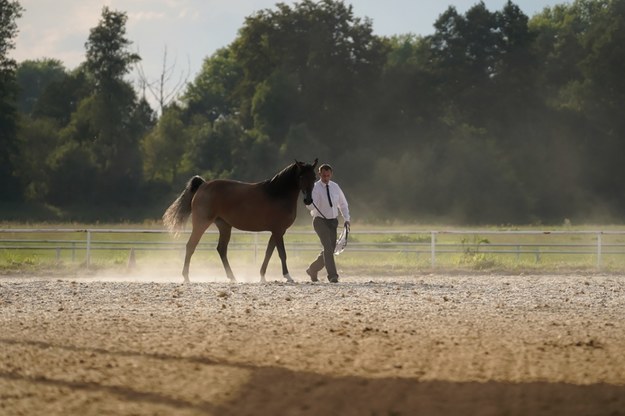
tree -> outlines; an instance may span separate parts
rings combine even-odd
[[[46,201],[57,206],[65,207],[77,204],[84,206],[102,205],[103,200],[101,194],[102,190],[97,186],[99,173],[95,162],[93,153],[87,144],[69,141],[58,147],[48,158],[49,171],[45,186],[48,193]]]
[[[19,186],[14,170],[15,159],[18,151],[16,134],[17,118],[16,108],[17,92],[17,85],[15,77],[16,62],[7,55],[15,47],[14,40],[18,32],[16,21],[24,10],[18,1],[0,0],[0,146],[1,150],[0,155],[0,199],[6,201],[19,199],[20,195]]]
[[[592,145],[589,150],[595,158],[593,166],[592,188],[601,201],[617,208],[618,213],[625,207],[625,196],[620,175],[614,173],[620,171],[625,163],[625,121],[622,116],[623,106],[625,102],[625,84],[622,73],[625,66],[625,0],[616,0],[584,1],[578,0],[573,5],[579,17],[588,19],[588,26],[580,40],[585,54],[578,66],[583,76],[583,81],[571,87],[582,112],[599,131],[592,139]]]
[[[60,82],[66,78],[66,70],[61,61],[54,59],[41,59],[39,60],[27,60],[20,63],[17,68],[16,75],[19,88],[19,111],[27,115],[31,115],[34,111],[37,102],[49,85]]]
[[[552,155],[552,159],[561,159],[562,152],[575,163],[561,164],[569,170],[559,169],[546,175],[556,191],[567,189],[569,195],[577,193],[579,202],[571,203],[570,198],[555,199],[548,208],[552,212],[574,207],[586,216],[591,215],[596,206],[604,213],[617,213],[618,218],[625,207],[625,199],[619,172],[624,163],[625,146],[622,138],[625,133],[625,124],[622,117],[622,104],[625,99],[625,86],[621,74],[625,59],[625,0],[577,0],[569,4],[564,4],[545,10],[531,19],[529,26],[536,36],[534,47],[540,59],[538,67],[540,83],[536,89],[544,101],[551,119],[541,129],[548,132],[549,145],[559,152]],[[566,208],[562,201],[569,202]]]
[[[533,47],[541,58],[540,72],[542,83],[541,87],[542,95],[557,107],[562,104],[556,99],[560,94],[560,90],[569,83],[579,81],[582,76],[578,63],[583,57],[583,51],[580,41],[584,25],[576,18],[568,5],[558,5],[551,9],[546,9],[540,14],[533,17],[529,23],[530,30],[536,34],[536,40]]]
[[[143,92],[144,99],[146,90],[158,104],[158,109],[161,115],[166,107],[176,100],[180,94],[188,80],[190,69],[188,69],[186,75],[182,73],[172,86],[171,84],[175,71],[176,63],[169,65],[168,60],[167,49],[165,46],[163,54],[162,70],[158,80],[149,80],[145,74],[142,65],[139,63],[137,67],[139,75],[140,88]]]
[[[48,202],[50,178],[52,173],[50,166],[50,156],[56,153],[60,144],[59,135],[60,129],[58,123],[50,118],[33,119],[28,117],[22,117],[18,135],[20,148],[20,158],[16,170],[24,187],[23,191],[26,201]],[[59,182],[63,182],[63,178],[59,178]]]
[[[437,31],[427,39],[431,44],[433,69],[439,76],[439,85],[441,92],[453,105],[449,107],[448,117],[453,117],[458,122],[466,122],[483,128],[490,105],[497,99],[492,94],[491,86],[497,65],[501,57],[503,36],[496,14],[489,12],[482,1],[468,10],[464,16],[458,14],[455,8],[451,6],[439,18],[434,25]]]
[[[124,77],[140,57],[127,51],[131,43],[125,36],[126,14],[103,7],[101,20],[95,28],[91,29],[88,40],[85,44],[87,50],[84,68],[86,79],[94,84],[94,89],[80,100],[68,123],[60,133],[62,145],[55,154],[53,172],[63,174],[74,167],[82,172],[96,172],[91,181],[76,181],[73,185],[74,191],[66,198],[59,199],[58,203],[89,202],[100,205],[104,203],[127,205],[135,202],[143,180],[140,141],[152,126],[153,113],[145,100],[139,100],[131,85]],[[81,187],[89,187],[81,192],[76,190]],[[55,189],[54,183],[50,184],[50,189]],[[93,192],[93,188],[97,188],[99,192]]]
[[[240,102],[236,97],[237,88],[242,79],[242,69],[234,56],[232,48],[221,48],[204,60],[201,70],[194,80],[188,84],[181,101],[186,105],[186,112],[189,116],[195,114],[205,116],[212,122],[221,116],[228,117],[234,115],[240,107]]]
[[[372,86],[376,83],[386,58],[387,44],[372,34],[372,21],[354,17],[352,6],[346,6],[342,1],[324,0],[317,2],[305,0],[291,7],[283,3],[277,4],[277,10],[263,10],[248,18],[232,46],[237,60],[242,69],[243,77],[236,91],[241,103],[240,111],[241,123],[247,128],[257,128],[279,147],[283,144],[291,125],[307,124],[309,129],[317,136],[326,138],[335,150],[344,149],[357,144],[348,132],[350,123],[359,123],[374,99]]]
[[[87,70],[94,75],[97,87],[104,89],[109,88],[110,84],[122,81],[123,77],[131,71],[132,65],[140,61],[139,55],[127,51],[132,42],[125,38],[127,17],[126,13],[110,10],[106,5],[102,11],[101,19],[98,26],[90,30],[89,40],[85,43],[87,63],[86,61]]]
[[[92,140],[91,147],[93,151],[103,179],[100,185],[105,198],[112,197],[124,202],[130,202],[142,179],[140,140],[147,131],[136,131],[135,127],[142,125],[136,121],[138,100],[132,87],[123,77],[131,71],[133,65],[140,60],[139,55],[127,51],[132,42],[125,38],[127,17],[125,13],[111,10],[105,6],[102,11],[102,17],[98,25],[90,31],[89,39],[86,43],[86,69],[94,77],[96,92],[89,98],[83,114],[87,119]]]
[[[78,108],[79,103],[84,99],[92,95],[94,88],[93,78],[87,73],[84,64],[68,73],[65,73],[61,78],[48,84],[36,100],[32,112],[32,116],[36,118],[52,118],[62,127],[67,126],[70,122],[72,115]]]
[[[390,46],[385,66],[379,82],[377,106],[375,108],[375,124],[371,127],[378,133],[374,136],[392,136],[398,155],[403,154],[407,149],[414,150],[428,141],[427,130],[433,127],[441,110],[440,106],[444,101],[438,93],[438,74],[430,65],[431,58],[430,43],[427,39],[410,35],[392,36],[387,40]],[[388,143],[373,140],[369,145],[377,151],[388,150]],[[418,143],[414,140],[415,136],[421,139]]]
[[[184,124],[181,119],[181,110],[176,104],[165,108],[155,127],[146,135],[142,141],[142,149],[144,157],[143,164],[144,162],[143,170],[146,179],[150,181],[159,180],[172,184],[178,179],[182,166],[183,155],[188,142]]]

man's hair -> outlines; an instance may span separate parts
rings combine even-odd
[[[323,171],[330,170],[328,171],[333,171],[331,166],[328,164],[321,164],[318,169],[319,173],[321,173]]]

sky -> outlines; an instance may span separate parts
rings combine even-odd
[[[198,73],[205,58],[211,56],[217,49],[227,46],[234,40],[246,17],[264,9],[275,9],[276,0],[18,0],[25,10],[17,22],[19,33],[15,41],[16,47],[9,55],[18,62],[46,58],[59,59],[70,71],[85,60],[85,46],[90,30],[98,25],[103,7],[127,13],[127,37],[132,43],[130,49],[142,57],[141,66],[148,81],[157,80],[163,72],[164,60],[172,69],[172,85],[179,79],[193,80]],[[345,4],[352,4],[355,17],[371,19],[374,33],[381,36],[404,34],[428,35],[433,33],[433,23],[452,4],[460,13],[464,13],[479,0],[346,0]],[[513,0],[529,18],[547,7],[572,2],[565,0]],[[501,10],[507,0],[484,0],[486,7],[492,11]],[[294,1],[282,0],[285,4],[293,5]]]

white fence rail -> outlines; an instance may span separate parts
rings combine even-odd
[[[476,253],[494,255],[532,255],[538,263],[544,255],[596,256],[596,267],[602,267],[604,256],[625,256],[625,231],[595,230],[561,231],[523,230],[519,231],[469,230],[361,230],[350,233],[349,251],[378,253],[391,252],[413,253],[417,255],[429,255],[432,267],[436,266],[438,257],[442,255]],[[184,250],[186,238],[175,240],[165,236],[160,240],[126,240],[120,235],[167,234],[166,230],[132,229],[113,229],[91,228],[79,229],[57,228],[0,228],[0,250],[55,250],[58,259],[62,251],[72,251],[72,260],[76,260],[76,253],[85,251],[85,264],[90,265],[93,252],[97,250]],[[287,249],[291,251],[319,251],[319,244],[313,231],[288,230],[286,240]],[[230,248],[236,250],[252,250],[256,261],[259,251],[263,254],[269,233],[254,233],[233,231],[233,236],[246,236],[244,242],[232,241]],[[215,229],[206,232],[215,238],[197,249],[215,249],[212,244],[218,233]],[[120,236],[104,239],[97,238],[105,234]],[[46,234],[58,237],[48,239],[41,236]],[[296,236],[298,241],[290,242]]]

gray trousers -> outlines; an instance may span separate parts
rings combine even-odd
[[[338,279],[338,275],[334,258],[334,252],[336,245],[338,223],[338,219],[326,219],[319,217],[315,217],[313,220],[313,227],[318,236],[323,248],[323,249],[315,261],[309,267],[310,271],[316,274],[325,267],[328,274],[328,279]]]

